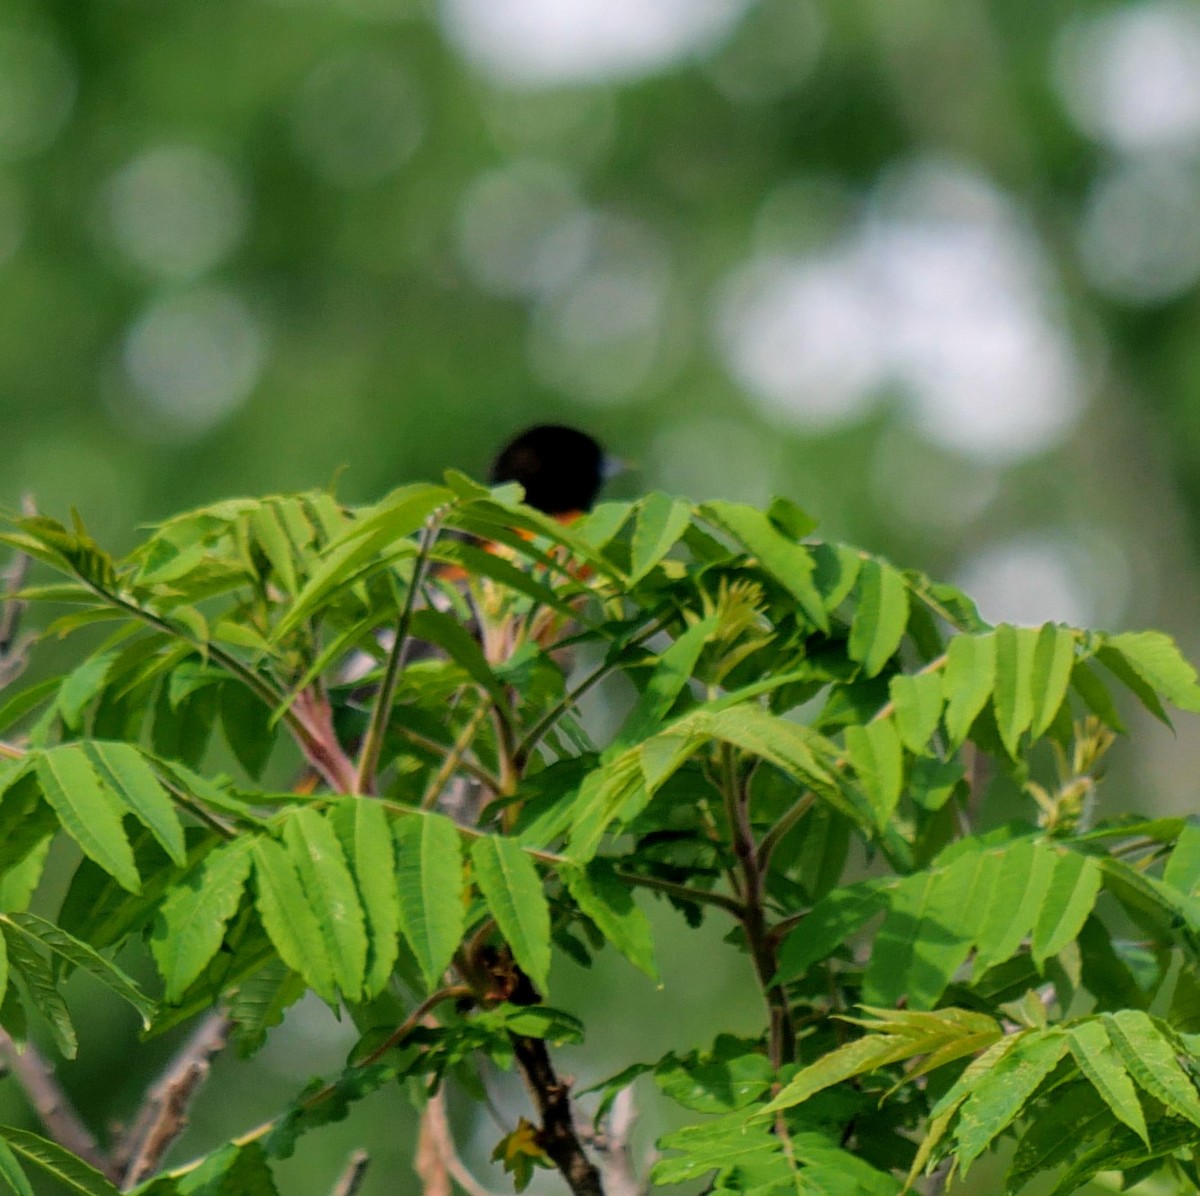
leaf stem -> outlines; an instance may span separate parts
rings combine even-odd
[[[410,641],[408,633],[417,597],[421,590],[428,565],[430,552],[440,531],[442,515],[440,511],[427,521],[420,537],[418,551],[404,604],[397,621],[395,636],[387,661],[384,674],[361,748],[353,792],[357,794],[370,793],[375,789],[377,767],[393,706],[399,677],[404,665]]]

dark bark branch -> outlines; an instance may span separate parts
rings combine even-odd
[[[6,1032],[0,1029],[0,1060],[21,1086],[47,1134],[58,1144],[73,1153],[110,1178],[115,1178],[114,1163],[101,1148],[60,1084],[52,1068],[32,1043],[27,1044],[23,1051],[19,1051],[15,1042]]]
[[[544,1040],[511,1034],[516,1059],[541,1119],[540,1144],[559,1170],[574,1196],[605,1196],[600,1173],[587,1156],[573,1123],[568,1085],[556,1075]]]
[[[187,1126],[189,1105],[209,1074],[212,1059],[224,1048],[235,1023],[223,1013],[211,1013],[201,1023],[148,1092],[116,1154],[116,1161],[122,1171],[123,1188],[131,1188],[155,1172],[169,1148]]]

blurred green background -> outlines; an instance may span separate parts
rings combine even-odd
[[[530,421],[576,422],[639,467],[617,487],[756,501],[784,492],[818,515],[826,531],[964,584],[993,619],[1166,627],[1194,654],[1200,642],[1195,536],[1200,501],[1200,6],[1178,0],[1091,4],[1044,0],[249,0],[4,0],[0,23],[0,505],[29,490],[50,514],[77,506],[101,541],[127,548],[138,524],[217,497],[326,484],[341,468],[340,494],[359,501],[453,465],[481,475],[496,444]],[[564,973],[555,1000],[604,1020],[588,1053],[567,1064],[587,1080],[665,1048],[699,1045],[715,1008],[753,1027],[759,1014],[744,961],[712,935],[703,951],[669,933],[659,993],[615,961],[591,976]],[[302,1006],[251,1072],[223,1065],[197,1116],[193,1150],[267,1115],[314,1070],[335,1067],[348,1040],[326,1013]],[[1199,756],[1190,726],[1123,750],[1119,806],[1190,809]],[[104,1009],[70,1081],[95,1118],[124,1117],[140,1065],[127,1062],[132,1032]],[[393,1092],[369,1103],[376,1166],[365,1193],[409,1192],[412,1133]],[[308,1141],[287,1175],[288,1196],[328,1192],[345,1150],[362,1136],[352,1124]],[[476,1164],[497,1134],[486,1124],[464,1134]]]

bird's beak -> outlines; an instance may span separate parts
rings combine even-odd
[[[610,481],[619,476],[636,468],[633,463],[625,459],[605,454],[601,464],[601,476],[604,482]]]

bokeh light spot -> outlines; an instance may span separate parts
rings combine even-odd
[[[73,107],[77,88],[75,72],[58,46],[48,37],[27,29],[0,28],[0,160],[17,160],[39,152],[53,142],[65,125]]]
[[[569,176],[553,165],[521,161],[477,177],[464,196],[458,220],[460,252],[473,278],[483,289],[501,296],[532,296],[556,290],[581,269],[590,246],[591,222]]]
[[[1200,139],[1200,7],[1180,0],[1152,0],[1096,11],[1069,23],[1062,34],[1055,63],[1057,84],[1068,112],[1082,131],[1119,149],[1133,151],[1196,144]]]
[[[158,299],[138,318],[128,334],[124,348],[124,365],[151,421],[141,429],[147,437],[166,436],[187,439],[199,436],[223,420],[247,399],[257,383],[267,355],[264,333],[241,298],[227,289],[205,288]]]
[[[237,177],[224,159],[198,146],[176,144],[161,146],[145,151],[119,170],[106,186],[106,203],[109,228],[115,244],[133,262],[151,274],[172,278],[186,278],[200,275],[222,262],[243,238],[248,205]]]
[[[1174,298],[1191,288],[1200,276],[1200,174],[1195,167],[1169,160],[1132,161],[1121,164],[1095,182],[1080,226],[1080,251],[1087,277],[1098,289],[1113,298],[1135,304],[1154,304]]]
[[[1014,460],[1052,448],[1072,429],[1082,407],[1082,381],[1074,349],[1050,302],[1052,291],[1040,248],[996,189],[970,173],[938,162],[908,164],[886,175],[864,220],[837,246],[818,255],[777,255],[754,259],[735,273],[720,304],[717,334],[731,373],[764,408],[808,428],[827,428],[859,417],[890,384],[908,399],[920,432],[931,443],[982,459]]]
[[[446,33],[466,56],[492,77],[515,83],[540,86],[644,77],[718,44],[746,8],[749,0],[496,0],[441,0],[439,10]]]
[[[322,179],[340,186],[353,187],[372,183],[393,175],[410,159],[422,140],[425,124],[422,99],[417,86],[403,66],[385,51],[371,48],[341,51],[320,62],[303,82],[294,104],[292,125],[295,144],[305,161]]]
[[[609,215],[595,215],[592,219],[589,253],[578,272],[539,304],[534,315],[529,350],[533,370],[543,382],[584,401],[603,404],[623,401],[646,388],[653,377],[669,366],[671,269],[664,249],[652,231],[639,223]]]

